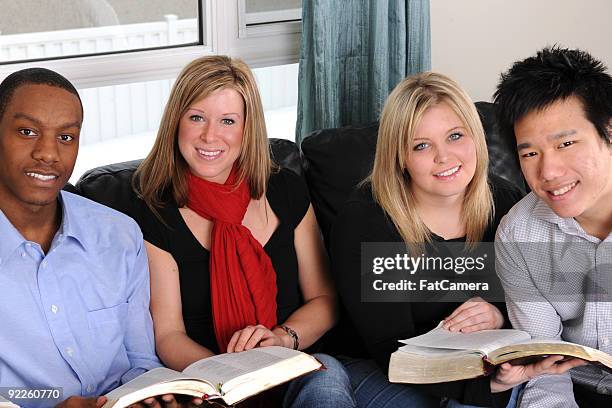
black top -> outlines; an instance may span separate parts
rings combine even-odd
[[[383,371],[387,373],[390,355],[399,348],[398,340],[420,335],[434,328],[440,321],[451,313],[461,303],[361,302],[360,298],[361,242],[403,242],[401,236],[382,208],[373,199],[370,185],[365,185],[354,192],[336,218],[331,232],[331,250],[332,270],[341,299],[361,337],[369,353],[376,361]],[[456,399],[464,404],[486,406],[492,405],[489,379],[486,377],[469,381],[461,381],[423,386],[426,391],[436,395]],[[501,219],[522,196],[520,190],[510,183],[498,177],[492,176],[490,180],[494,199],[495,211],[494,221],[487,227],[482,242],[493,242],[496,229]],[[495,305],[506,315],[504,303]],[[441,237],[434,236],[434,241],[443,241]]]
[[[219,352],[214,332],[210,297],[209,250],[203,248],[188,228],[176,205],[170,204],[160,210],[160,214],[166,223],[166,227],[143,203],[141,216],[137,219],[146,241],[170,253],[178,264],[183,317],[187,334],[192,339],[215,353]],[[266,195],[271,208],[279,219],[279,225],[265,245],[264,250],[270,257],[277,275],[277,319],[280,324],[303,303],[299,283],[297,258],[294,245],[294,231],[305,215],[310,203],[307,187],[303,179],[289,170],[282,169],[277,173],[273,173],[269,180]]]

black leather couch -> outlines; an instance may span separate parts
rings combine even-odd
[[[311,134],[301,143],[301,152],[295,143],[281,139],[270,139],[270,146],[274,160],[282,167],[286,167],[305,177],[322,234],[327,246],[330,230],[335,216],[355,186],[369,174],[373,161],[377,135],[378,123],[363,127],[348,127],[320,130]],[[99,167],[86,172],[73,188],[77,193],[115,209],[133,217],[137,207],[136,197],[131,187],[131,176],[141,160],[137,160]],[[520,170],[513,140],[502,136],[497,125],[495,105],[485,102],[476,103],[485,129],[490,157],[489,171],[514,183],[522,189],[526,186]],[[332,335],[328,337],[326,351],[357,355],[361,354],[361,348],[353,342],[344,341],[356,339],[355,334],[350,326],[341,323]],[[346,344],[354,344],[353,349],[347,349]]]

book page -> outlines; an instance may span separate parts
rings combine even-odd
[[[496,350],[490,354],[491,361],[495,364],[518,359],[524,359],[525,357],[557,355],[561,355],[569,357],[574,357],[602,365],[605,370],[612,371],[612,356],[602,351],[585,346],[559,340],[537,339],[522,343],[510,345]]]
[[[160,367],[151,370],[137,377],[112,391],[106,395],[109,400],[117,400],[122,397],[131,393],[156,384],[183,378],[191,378],[176,371],[164,367]]]
[[[573,343],[561,340],[553,339],[539,338],[535,338],[537,339],[531,339],[527,341],[521,341],[521,344],[537,344],[541,343],[548,344],[557,344],[576,345]]]
[[[167,394],[181,394],[200,398],[204,395],[214,398],[218,396],[217,390],[210,384],[202,379],[191,377],[167,368],[156,368],[138,377],[107,394],[108,401],[104,404],[103,408],[119,408],[126,407],[150,397]]]
[[[0,408],[19,408],[19,405],[16,404],[7,399],[1,395],[0,396]]]
[[[443,349],[466,350],[472,350],[481,352],[485,355],[498,348],[511,344],[528,341],[531,337],[526,332],[508,329],[491,330],[487,330],[471,333],[450,332],[442,327],[440,323],[436,328],[425,334],[409,339],[399,341],[407,345]]]
[[[390,360],[388,375],[391,382],[420,384],[437,383],[472,378],[485,374],[484,362],[481,353],[474,351],[439,349],[428,348],[429,352],[422,352],[426,349],[416,346],[409,346],[422,351],[415,354],[410,350],[406,352],[402,350],[392,353]]]
[[[223,384],[224,398],[225,402],[231,405],[248,397],[305,374],[320,369],[322,365],[316,358],[304,353],[300,353],[297,355],[283,359],[277,363],[248,373],[239,377],[233,379]]]
[[[203,378],[218,387],[232,379],[248,373],[254,371],[276,364],[286,359],[294,357],[301,354],[301,352],[282,347],[263,347],[237,353],[227,353],[207,358],[194,363],[187,367],[183,372],[185,375]]]
[[[472,353],[481,354],[479,351],[473,350],[463,350],[440,348],[426,347],[411,345],[403,345],[398,350],[402,352],[414,354],[424,357],[430,358],[439,357],[451,357],[463,355]]]

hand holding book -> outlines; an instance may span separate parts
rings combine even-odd
[[[547,374],[562,374],[575,367],[589,364],[585,361],[577,358],[566,358],[560,355],[551,355],[539,361],[523,365],[514,365],[507,362],[500,365],[491,379],[490,385],[492,393],[505,391],[530,380],[540,375]]]
[[[423,335],[401,341],[404,345],[391,355],[389,370],[389,378],[391,382],[409,383],[438,383],[466,379],[491,374],[496,367],[504,366],[495,374],[499,377],[493,387],[500,389],[504,386],[510,387],[542,374],[560,374],[587,361],[612,372],[612,356],[596,349],[555,339],[532,339],[528,333],[522,331],[506,329],[496,330],[485,330],[472,333],[449,332],[440,326]]]

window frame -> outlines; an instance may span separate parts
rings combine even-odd
[[[301,33],[301,7],[297,9],[289,9],[278,11],[251,13],[246,13],[246,0],[238,0],[238,12],[239,38],[246,38],[250,36],[262,36],[297,33]]]
[[[108,54],[55,58],[46,60],[17,62],[0,65],[0,80],[17,70],[34,66],[45,67],[56,71],[67,77],[78,88],[100,87],[176,77],[181,69],[194,59],[206,55],[224,54],[240,58],[253,67],[259,67],[295,63],[299,58],[301,23],[291,22],[284,22],[262,25],[246,37],[241,37],[239,19],[239,0],[198,0],[200,9],[204,11],[207,24],[200,24],[200,38],[205,40],[205,44],[190,46],[181,46],[158,49],[123,51]]]

